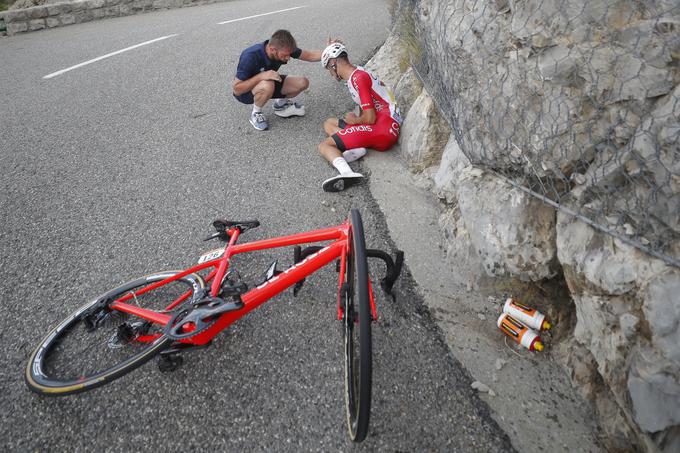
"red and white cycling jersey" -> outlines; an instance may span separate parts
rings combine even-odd
[[[401,114],[396,104],[395,98],[391,90],[375,75],[361,66],[358,66],[347,81],[348,88],[354,102],[360,106],[361,110],[372,108],[375,110],[377,115],[388,115],[400,124],[402,123]]]

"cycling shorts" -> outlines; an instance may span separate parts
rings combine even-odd
[[[375,124],[362,124],[346,125],[343,121],[339,121],[340,126],[345,127],[331,136],[340,151],[344,151],[348,149],[363,147],[371,148],[380,151],[385,151],[389,149],[398,141],[400,126],[398,122],[388,115],[378,115]]]
[[[273,96],[272,94],[272,99],[279,99],[287,97],[281,93],[281,89],[282,90],[286,75],[280,74],[281,81],[274,81],[275,86]],[[242,103],[247,104],[254,104],[254,97],[251,91],[238,95],[233,94],[236,99]]]

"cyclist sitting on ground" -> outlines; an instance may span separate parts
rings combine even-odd
[[[337,81],[347,81],[347,86],[354,102],[360,106],[361,112],[359,117],[353,112],[346,113],[342,119],[330,118],[325,121],[323,126],[328,137],[318,147],[320,154],[334,166],[340,174],[325,181],[322,186],[325,191],[336,192],[360,180],[364,175],[352,171],[348,164],[364,156],[368,147],[381,151],[387,151],[397,142],[401,123],[401,116],[393,94],[375,75],[362,67],[353,66],[349,61],[346,48],[342,43],[334,42],[324,49],[321,58],[322,65]]]
[[[269,40],[250,46],[241,53],[235,78],[232,85],[234,97],[242,103],[254,105],[250,118],[250,122],[256,130],[268,130],[268,123],[262,109],[269,99],[275,99],[273,106],[274,113],[281,117],[302,116],[306,113],[304,106],[299,102],[295,102],[293,98],[309,87],[309,81],[306,77],[294,76],[288,76],[278,73],[279,68],[293,58],[311,62],[319,61],[321,56],[321,50],[303,50],[298,48],[295,40],[288,30],[277,30]]]

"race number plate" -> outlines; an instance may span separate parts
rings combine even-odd
[[[211,260],[213,260],[220,257],[224,254],[224,248],[222,248],[218,249],[212,250],[200,256],[198,260],[198,264],[201,264]]]

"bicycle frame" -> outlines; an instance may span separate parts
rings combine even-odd
[[[221,331],[265,302],[335,260],[340,259],[338,288],[340,288],[344,279],[347,255],[350,248],[350,222],[346,221],[340,225],[312,231],[245,243],[237,244],[240,232],[236,227],[228,230],[230,240],[225,247],[213,251],[217,256],[149,286],[135,293],[129,293],[111,303],[110,308],[136,316],[164,327],[170,320],[172,315],[156,311],[145,309],[127,302],[136,296],[175,281],[186,276],[206,269],[213,268],[205,279],[206,283],[210,283],[209,296],[218,297],[223,280],[228,272],[231,258],[235,255],[252,252],[295,245],[327,241],[332,242],[278,274],[241,295],[242,308],[222,314],[210,327],[192,337],[178,341],[198,346],[207,344]],[[191,290],[186,293],[170,303],[164,310],[168,312],[191,296]],[[370,304],[374,320],[377,316],[373,293],[369,280]],[[337,305],[338,320],[343,318],[341,302],[338,296]],[[139,337],[137,341],[150,341],[152,337]]]

